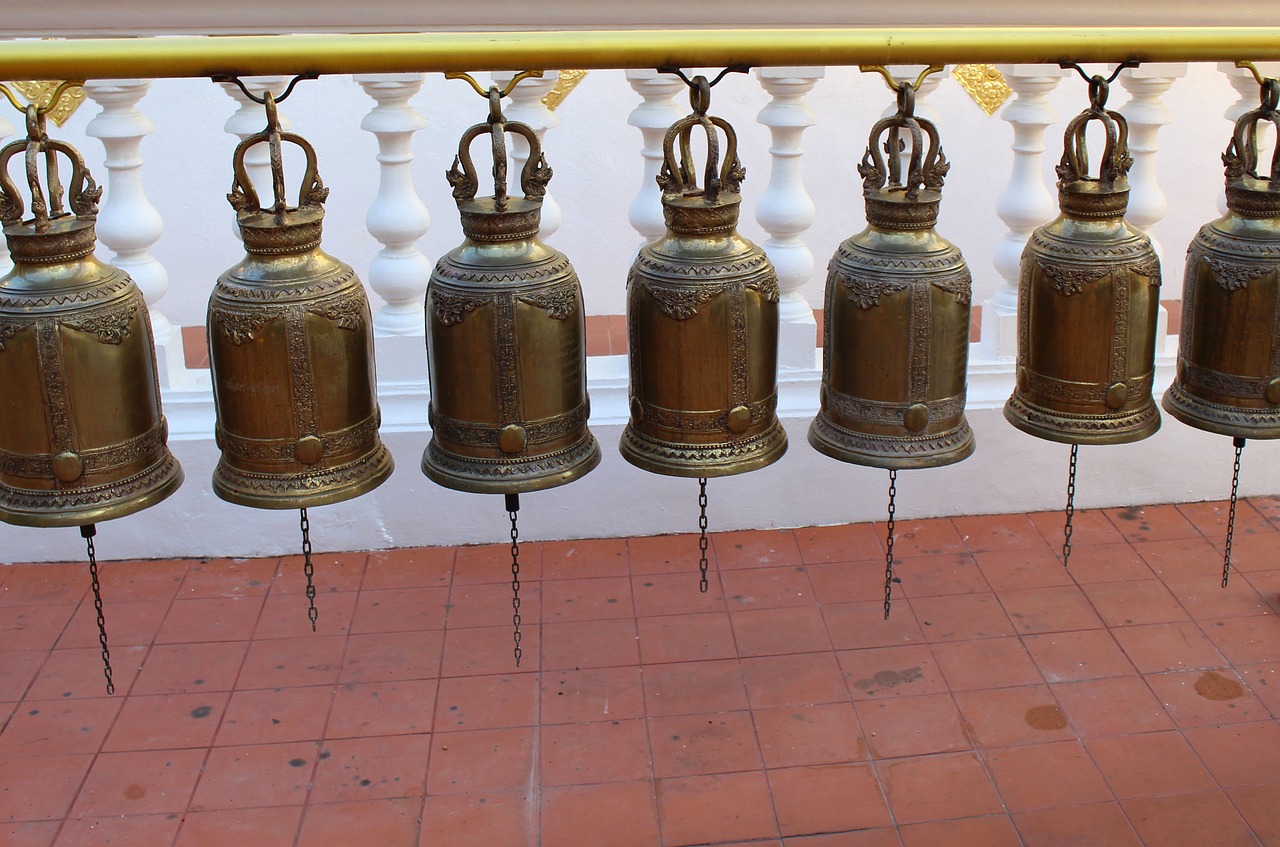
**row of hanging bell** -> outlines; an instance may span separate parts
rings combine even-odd
[[[657,474],[699,478],[700,591],[708,591],[707,479],[760,469],[780,459],[787,449],[787,437],[777,417],[778,282],[776,273],[763,250],[737,233],[744,169],[737,155],[737,134],[725,119],[707,114],[713,84],[700,75],[690,80],[679,73],[689,86],[692,112],[669,127],[663,141],[663,162],[657,177],[667,232],[640,250],[627,277],[627,307],[630,419],[619,442],[622,456],[634,466]],[[702,188],[698,186],[691,141],[695,127],[705,135],[706,157]],[[722,159],[720,132],[725,137]]]
[[[886,619],[890,611],[893,580],[896,481],[898,470],[944,466],[963,460],[974,451],[974,436],[964,416],[970,319],[971,276],[961,252],[935,231],[944,179],[949,169],[935,124],[914,114],[915,89],[934,68],[927,69],[916,83],[894,81],[884,70],[879,69],[897,93],[897,112],[874,124],[859,171],[863,181],[867,227],[841,244],[829,264],[824,303],[823,373],[819,412],[809,430],[809,443],[819,452],[847,463],[889,469],[889,488],[884,607]]]
[[[154,343],[148,310],[141,292],[127,274],[95,257],[97,204],[101,193],[76,148],[47,136],[44,112],[33,105],[26,108],[27,136],[0,149],[0,219],[14,266],[0,281],[0,501],[0,521],[37,528],[78,526],[86,540],[107,692],[114,692],[93,537],[96,523],[126,516],[155,504],[174,493],[183,481],[182,471],[167,447],[167,426],[161,410]],[[9,172],[10,162],[24,153],[25,177],[31,201],[31,217],[24,220],[25,202]],[[69,161],[71,173],[65,189],[61,180],[59,156]]]
[[[1222,586],[1228,586],[1242,451],[1247,438],[1280,438],[1280,149],[1273,153],[1269,173],[1259,177],[1258,127],[1265,122],[1280,132],[1280,81],[1259,77],[1261,104],[1238,119],[1224,155],[1227,212],[1199,229],[1188,248],[1185,267],[1180,337],[1175,382],[1163,396],[1162,407],[1174,417],[1193,427],[1234,438],[1235,457],[1223,561]]]
[[[264,509],[300,509],[308,615],[314,631],[317,619],[308,508],[340,502],[373,490],[388,478],[394,466],[389,452],[380,439],[370,311],[364,289],[351,267],[324,252],[320,246],[326,189],[319,176],[315,150],[302,136],[282,131],[273,94],[265,93],[266,128],[239,143],[232,156],[234,178],[228,200],[234,209],[246,256],[220,276],[209,300],[207,328],[216,415],[215,440],[222,454],[213,474],[213,492],[229,503]],[[264,206],[244,164],[247,151],[260,143],[269,146],[273,203]],[[296,206],[287,204],[282,148],[286,141],[300,148],[306,160]]]
[[[1109,80],[1096,75],[1089,79],[1091,105],[1068,123],[1064,135],[1064,152],[1057,168],[1060,216],[1034,231],[1022,254],[1018,299],[1018,332],[1015,389],[1003,412],[1012,425],[1036,437],[1071,445],[1063,552],[1064,565],[1070,558],[1078,445],[1121,444],[1145,439],[1156,432],[1161,422],[1153,396],[1156,331],[1161,277],[1159,261],[1149,238],[1125,222],[1129,191],[1127,172],[1132,163],[1127,144],[1127,123],[1122,115],[1106,108]],[[1106,137],[1097,177],[1090,176],[1086,129],[1093,122],[1100,124]]]
[[[431,395],[428,415],[432,436],[422,458],[422,471],[436,483],[458,491],[503,495],[511,526],[514,656],[518,666],[522,656],[518,512],[520,494],[564,485],[585,475],[600,463],[600,448],[587,426],[590,410],[586,387],[585,313],[579,280],[567,257],[538,239],[545,191],[552,174],[533,128],[504,118],[500,101],[527,73],[512,79],[505,92],[492,85],[487,91],[461,73],[489,101],[489,120],[465,130],[448,176],[459,211],[465,241],[438,261],[429,280],[425,304],[426,338]],[[477,197],[479,182],[470,147],[482,135],[490,140],[494,194]],[[518,178],[523,197],[508,196],[507,134],[524,139],[530,152]]]

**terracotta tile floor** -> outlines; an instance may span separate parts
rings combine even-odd
[[[882,620],[882,526],[865,525],[714,534],[710,593],[698,593],[693,535],[530,544],[522,548],[523,663],[513,664],[508,551],[502,545],[323,555],[317,560],[319,631],[309,631],[299,559],[104,563],[103,584],[118,694],[105,697],[83,564],[0,566],[0,846],[174,846],[590,847],[822,847],[1062,845],[1279,845],[1280,833],[1280,499],[1242,501],[1235,543],[1237,569],[1227,590],[1218,586],[1225,505],[1216,503],[1079,512],[1071,570],[1056,559],[1062,522],[1056,513],[902,521],[892,618]]]

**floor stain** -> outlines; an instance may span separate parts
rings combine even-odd
[[[136,800],[140,799],[146,795],[146,790],[140,784],[128,784],[123,790],[123,796],[127,799],[132,800]]]
[[[1030,707],[1025,714],[1025,722],[1034,729],[1045,730],[1057,730],[1066,728],[1068,724],[1067,719],[1058,706],[1053,704]]]
[[[1207,671],[1201,675],[1194,685],[1195,691],[1203,698],[1215,701],[1223,701],[1235,699],[1243,696],[1244,692],[1243,686],[1238,682],[1214,671]]]
[[[908,684],[919,680],[924,676],[921,667],[915,666],[900,671],[884,670],[875,673],[873,677],[860,679],[853,682],[856,689],[867,691],[896,688],[900,685]]]

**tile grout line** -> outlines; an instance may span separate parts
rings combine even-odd
[[[456,584],[456,577],[458,546],[452,546],[450,559],[449,580],[447,588],[445,614],[441,622],[442,634],[438,669],[435,675],[435,695],[430,705],[430,739],[422,781],[422,798],[419,806],[418,843],[422,843],[424,830],[427,824],[427,807],[430,794],[428,788],[431,763],[437,742],[436,717],[439,708],[443,676],[444,653],[448,643],[448,619],[452,611],[453,590]],[[368,565],[366,565],[366,577],[368,573]]]

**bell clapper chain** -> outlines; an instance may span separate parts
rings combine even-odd
[[[88,561],[96,620],[98,629],[106,691],[108,695],[113,695],[115,690],[103,610],[98,566],[93,538],[96,534],[96,524],[88,524],[80,527],[80,532],[86,543]]]
[[[699,591],[706,594],[709,588],[708,573],[708,559],[707,552],[709,544],[707,533],[708,524],[707,513],[708,500],[706,490],[707,478],[700,476],[698,501],[699,507],[699,545],[700,555],[699,566],[700,572]]]
[[[1231,565],[1231,557],[1238,498],[1238,492],[1242,452],[1245,446],[1246,439],[1242,437],[1233,437],[1234,456],[1233,475],[1231,489],[1225,543],[1221,585],[1224,589],[1228,587]]]
[[[314,568],[312,560],[312,547],[310,539],[310,527],[307,509],[303,507],[300,511],[300,525],[302,541],[303,566],[304,574],[306,580],[305,595],[308,601],[308,618],[311,624],[312,632],[316,631],[318,613],[315,603],[316,591],[314,583]]]
[[[513,624],[513,653],[516,666],[519,667],[522,657],[521,615],[519,545],[519,537],[517,521],[517,515],[519,508],[519,493],[506,493],[505,498],[505,505],[510,521],[511,557]]]
[[[1067,498],[1065,509],[1064,536],[1062,551],[1063,568],[1068,567],[1072,546],[1075,489],[1077,472],[1078,444],[1073,443],[1071,446],[1068,471]]]
[[[884,533],[884,619],[888,620],[888,614],[893,604],[893,531],[896,525],[895,516],[897,509],[897,468],[890,468],[888,475],[888,524]]]

